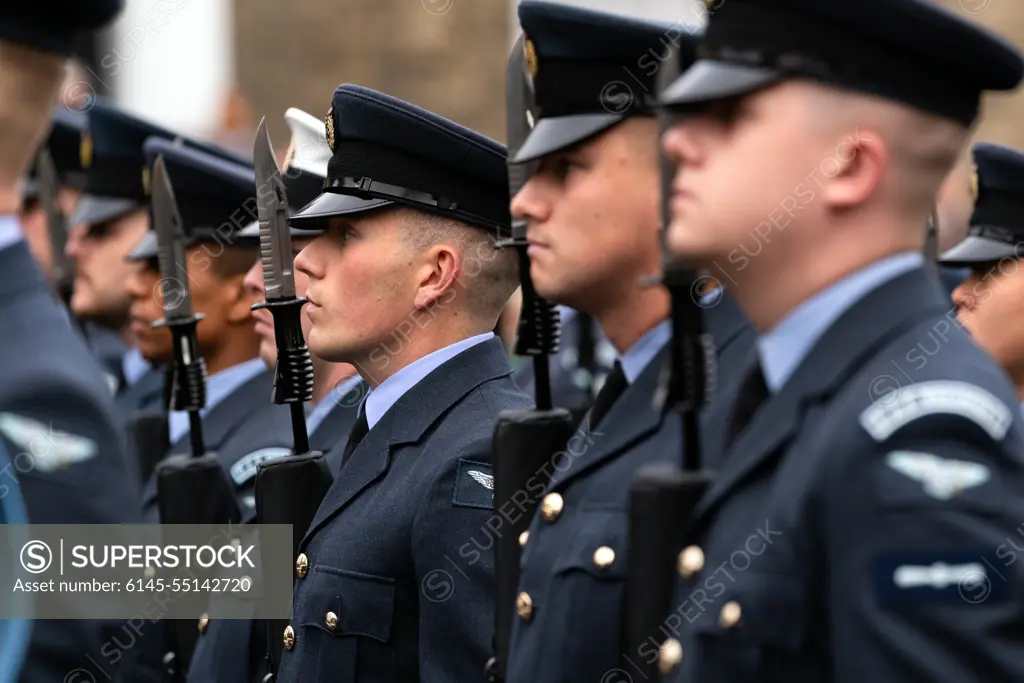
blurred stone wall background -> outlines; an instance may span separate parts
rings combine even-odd
[[[516,2],[507,0],[234,0],[237,86],[241,97],[256,119],[267,114],[274,142],[287,139],[281,117],[288,106],[297,106],[318,116],[325,114],[334,88],[341,82],[352,82],[378,89],[441,114],[499,140],[504,140],[504,70],[509,50],[519,31],[515,13]],[[694,0],[568,0],[575,4],[671,21],[700,17]]]
[[[939,3],[963,16],[999,33],[1019,48],[1024,48],[1024,3],[1019,0],[938,0]],[[1024,148],[1024,87],[1012,95],[994,95],[986,98],[983,117],[975,133],[975,139],[1000,143],[1020,149]]]
[[[437,112],[498,139],[504,139],[503,70],[508,50],[518,31],[513,0],[247,0],[234,0],[237,88],[252,117],[267,114],[275,141],[286,139],[281,118],[285,107],[298,106],[317,115],[326,113],[333,87],[342,82],[354,82],[380,89]],[[1001,33],[1017,45],[1024,47],[1024,3],[1019,0],[935,0],[948,8]],[[1024,149],[1024,90],[1012,96],[991,96],[985,103],[985,115],[975,137]],[[574,4],[664,20],[699,24],[698,0],[565,0]]]
[[[102,42],[87,49],[89,90],[114,97],[130,110],[186,134],[213,139],[249,153],[258,118],[266,115],[275,147],[283,151],[289,138],[281,115],[293,105],[320,117],[326,113],[334,87],[346,81],[379,89],[439,113],[502,141],[504,137],[504,69],[510,47],[517,34],[516,0],[127,0],[128,7],[117,28]],[[1024,3],[1020,0],[933,0],[1000,33],[1024,48]],[[988,97],[976,137],[1024,149],[1024,88],[1017,95]],[[559,0],[574,4],[677,23],[700,25],[703,20],[702,0]],[[81,105],[88,98],[75,96],[73,105]]]

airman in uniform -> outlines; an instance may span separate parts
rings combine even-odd
[[[1024,436],[1016,391],[997,363],[946,318],[950,304],[922,256],[922,228],[977,119],[982,92],[1013,90],[1021,80],[1024,64],[1018,50],[934,3],[911,0],[873,0],[855,5],[794,0],[733,0],[714,6],[695,64],[660,96],[680,117],[661,142],[678,169],[672,188],[669,245],[678,255],[728,274],[724,279],[759,334],[736,400],[709,417],[726,435],[714,480],[698,505],[679,559],[680,597],[665,622],[666,645],[644,651],[678,681],[818,681],[847,682],[1016,680],[1024,668],[1020,565],[1000,556],[1000,546],[1024,514]],[[946,331],[946,344],[924,363],[913,363],[912,354],[939,329]]]
[[[235,487],[241,511],[253,509],[252,485],[260,461],[290,453],[291,429],[287,413],[270,403],[273,374],[258,356],[259,340],[254,331],[249,309],[254,302],[242,282],[256,255],[255,246],[236,239],[237,232],[250,223],[255,212],[254,169],[160,137],[148,139],[143,147],[150,167],[159,155],[164,158],[188,241],[186,252],[189,288],[195,310],[205,316],[197,325],[196,334],[207,372],[206,406],[201,412],[206,451],[216,453]],[[149,230],[128,256],[139,266],[129,281],[131,327],[143,356],[152,363],[170,363],[173,359],[172,339],[169,329],[151,326],[163,317],[163,301],[156,234]],[[189,451],[189,415],[185,412],[170,412],[168,418],[171,455]],[[147,521],[158,519],[155,475],[144,488],[143,513]]]
[[[284,649],[277,680],[283,683],[322,681],[452,681],[479,677],[489,657],[494,588],[491,556],[471,550],[470,537],[483,532],[494,502],[490,458],[494,426],[500,411],[526,408],[531,400],[515,387],[504,347],[492,332],[501,311],[519,283],[515,252],[494,247],[497,240],[510,235],[505,148],[488,138],[420,108],[367,88],[345,84],[336,88],[325,124],[332,153],[323,193],[291,220],[296,227],[325,230],[296,256],[295,268],[308,276],[306,312],[313,322],[307,342],[313,353],[328,361],[353,363],[371,389],[360,405],[359,417],[342,449],[341,469],[299,547],[292,620],[281,635]]]
[[[266,674],[266,622],[242,619],[215,620],[203,616],[198,623],[200,636],[188,673],[188,680],[197,683],[213,681],[220,683],[260,683]],[[331,470],[336,474],[340,466],[341,451],[333,447],[344,442],[356,419],[357,410],[368,388],[351,364],[333,363],[312,355],[314,375],[312,407],[307,413],[306,424],[311,449],[332,454]],[[293,136],[281,170],[292,211],[298,211],[319,195],[327,174],[327,163],[332,154],[326,139],[326,129],[324,121],[296,108],[289,108],[284,117]],[[270,369],[278,363],[273,316],[266,308],[254,310],[255,330],[260,339],[259,355]],[[255,301],[265,300],[262,261],[256,261],[246,275],[245,284]],[[296,254],[319,233],[292,227],[292,246]],[[244,228],[238,235],[239,240],[259,242],[259,221]],[[295,272],[296,296],[304,297],[308,279],[302,272]],[[301,317],[303,336],[307,340],[312,324],[308,315],[303,313]],[[243,521],[249,523],[258,521],[253,510]]]
[[[506,676],[509,683],[570,680],[597,681],[618,666],[626,567],[629,483],[638,468],[653,461],[679,462],[684,448],[680,418],[654,405],[662,373],[668,362],[672,335],[669,294],[661,287],[644,287],[640,281],[661,268],[657,121],[641,87],[652,92],[664,49],[675,41],[686,64],[692,61],[699,28],[646,21],[554,3],[524,0],[518,8],[539,117],[512,163],[539,163],[529,180],[511,201],[512,216],[526,221],[531,278],[539,295],[592,316],[615,349],[614,367],[561,459],[553,463],[555,471],[528,531],[524,534],[517,609]],[[731,299],[704,311],[719,355],[748,352],[754,335]],[[634,95],[622,77],[628,72],[640,81]],[[727,380],[734,365],[726,359],[721,368]]]
[[[36,523],[130,523],[137,520],[138,496],[108,389],[88,347],[68,324],[66,314],[28,248],[18,216],[22,203],[21,185],[48,130],[54,98],[62,80],[64,59],[70,54],[73,35],[108,24],[122,7],[120,1],[82,3],[59,11],[48,1],[0,9],[0,144],[0,310],[0,350],[5,360],[0,365],[0,447],[11,467],[3,468],[5,493],[2,504],[6,520]],[[104,627],[103,622],[50,620],[33,622],[30,635],[24,622],[6,622],[0,641],[0,667],[6,677],[29,683],[63,680],[73,670],[96,671],[89,658],[99,659]],[[16,510],[19,496],[25,506]]]
[[[1021,306],[1020,288],[1024,283],[1020,260],[1024,253],[1024,154],[1012,148],[991,143],[978,143],[973,150],[973,172],[966,190],[974,197],[973,210],[969,217],[970,228],[965,239],[942,255],[940,260],[945,266],[969,269],[969,276],[951,293],[958,323],[967,330],[975,341],[998,361],[1014,383],[1024,403],[1024,329],[1019,311]],[[934,342],[942,342],[941,335]]]

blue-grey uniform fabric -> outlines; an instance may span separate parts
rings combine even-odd
[[[188,675],[188,683],[260,683],[267,672],[266,623],[261,621],[233,619],[229,620],[210,620],[198,641]],[[331,402],[329,411],[309,435],[311,448],[326,453],[332,471],[336,477],[340,463],[341,449],[332,447],[344,444],[358,413],[359,399],[367,393],[367,385],[358,376],[338,387],[343,390],[340,395],[330,395],[323,400]],[[244,521],[248,523],[256,522],[254,510]],[[350,383],[355,385],[350,391],[343,391]]]
[[[562,455],[552,460],[552,479],[547,491],[529,491],[536,498],[553,492],[563,497],[562,513],[550,522],[535,514],[522,555],[519,590],[531,596],[534,611],[529,621],[516,617],[507,670],[507,683],[554,681],[602,681],[605,674],[619,666],[623,592],[626,575],[629,482],[639,467],[654,461],[681,462],[683,447],[681,417],[676,413],[663,411],[653,403],[669,356],[669,347],[664,346],[592,431],[586,416]],[[751,351],[755,334],[733,298],[725,293],[705,313],[707,331],[714,336],[720,385],[726,387],[735,382],[743,358]],[[605,545],[615,552],[613,563],[606,567],[595,565],[595,551]],[[728,398],[725,390],[713,394],[714,403]]]
[[[910,261],[887,260],[897,273],[843,303],[832,290],[822,296],[842,311],[805,350],[790,350],[799,360],[794,364],[758,351],[771,394],[719,461],[715,481],[697,508],[690,544],[701,550],[699,571],[681,581],[665,633],[680,640],[684,654],[676,680],[694,683],[709,681],[830,681],[834,683],[1013,681],[1024,671],[1022,580],[1007,538],[1024,518],[1024,437],[1015,390],[1000,369],[959,327],[944,325],[949,302],[931,273]],[[947,342],[934,355],[914,354],[921,344],[932,350],[929,335],[942,324]],[[733,407],[724,405],[708,416],[723,431]],[[805,336],[816,336],[818,322],[803,320]]]
[[[271,403],[273,376],[272,370],[264,370],[240,386],[211,409],[202,420],[204,441],[207,451],[216,453],[235,488],[237,499],[243,514],[252,509],[256,467],[261,460],[290,453],[292,442],[292,435],[289,411]],[[143,510],[146,521],[156,522],[158,518],[156,478],[154,474],[144,488]],[[169,456],[192,452],[187,431],[180,439],[170,445]]]
[[[296,580],[293,605],[294,650],[285,650],[278,680],[284,683],[327,681],[422,681],[426,683],[477,680],[490,655],[493,626],[493,567],[490,553],[477,552],[469,539],[484,533],[493,508],[493,491],[488,485],[493,429],[501,410],[527,409],[532,403],[511,381],[511,370],[499,339],[489,339],[445,362],[404,394],[367,433],[344,466],[324,500],[299,550],[308,557],[308,574]],[[327,612],[334,612],[339,620],[333,630],[324,623]]]
[[[0,364],[0,418],[4,425],[2,440],[13,463],[30,522],[39,524],[76,523],[118,524],[139,522],[139,491],[127,456],[123,435],[116,425],[112,399],[96,363],[81,337],[72,330],[62,309],[33,260],[23,240],[0,250],[0,345],[5,361]],[[78,668],[97,671],[89,658],[102,663],[103,625],[93,621],[42,621],[35,624],[22,678],[25,683],[47,683],[62,680],[69,671]]]
[[[84,322],[81,327],[87,343],[103,373],[107,387],[115,397],[124,384],[123,358],[127,350],[123,341],[118,333],[104,326],[90,322]]]
[[[27,651],[33,623],[31,619],[0,619],[0,683],[15,683],[19,678]],[[13,525],[28,524],[28,519],[23,500],[15,477],[11,476],[14,466],[2,441],[0,441],[0,472],[3,480],[0,484],[0,525]],[[3,562],[13,564],[18,561],[12,552],[4,557]],[[30,601],[34,598],[30,592],[19,596],[15,596],[15,600]]]

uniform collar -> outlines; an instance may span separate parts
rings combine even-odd
[[[214,374],[207,378],[206,397],[206,405],[200,412],[200,416],[204,417],[215,407],[237,389],[260,373],[266,370],[266,365],[259,357],[236,365]],[[173,411],[168,413],[168,424],[170,443],[175,443],[186,434],[189,428],[188,411]]]
[[[789,378],[821,336],[835,320],[869,292],[885,282],[921,266],[923,262],[923,256],[915,251],[894,255],[874,263],[840,280],[797,306],[770,331],[757,339],[756,346],[767,385],[771,393],[777,393]]]
[[[670,340],[672,336],[671,324],[669,320],[663,320],[645,334],[618,359],[628,382],[632,385],[648,365]]]
[[[135,384],[147,372],[151,369],[151,365],[143,357],[138,347],[132,347],[127,350],[122,358],[122,370],[126,385],[131,386]]]
[[[365,410],[368,427],[372,428],[390,408],[396,402],[408,391],[434,370],[463,351],[494,338],[493,332],[486,332],[460,341],[426,355],[414,361],[391,376],[371,391],[365,399],[361,410]]]
[[[4,214],[0,216],[0,250],[4,249],[17,243],[23,241],[23,234],[18,217],[16,215]]]

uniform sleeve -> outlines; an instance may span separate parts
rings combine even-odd
[[[865,453],[827,488],[822,533],[828,552],[828,603],[831,619],[832,680],[841,683],[924,680],[939,683],[1017,680],[1024,669],[1024,605],[1020,555],[1024,548],[1024,470],[1019,456],[1000,444],[965,438],[951,429],[933,431],[926,437],[895,439],[877,446],[875,453]]]
[[[490,463],[491,442],[479,442],[464,450],[465,455],[452,459],[432,482],[419,506],[413,525],[412,547],[415,573],[419,588],[419,655],[420,679],[422,683],[478,680],[483,678],[485,666],[492,653],[494,586],[492,548],[494,535],[488,524],[493,516],[493,482]]]

